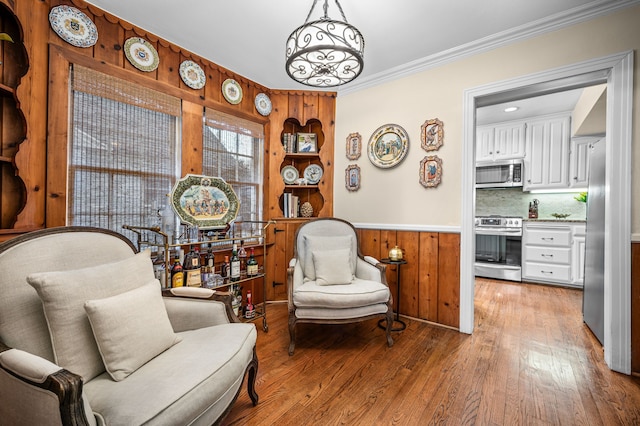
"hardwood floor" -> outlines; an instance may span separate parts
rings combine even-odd
[[[258,343],[259,371],[256,385],[260,400],[256,408],[252,406],[244,384],[237,402],[223,425],[325,425],[332,424],[367,425],[424,425],[428,424],[467,425],[640,425],[640,379],[610,371],[604,362],[602,348],[581,321],[581,292],[574,289],[480,279],[476,283],[475,316],[476,327],[472,335],[408,319],[406,331],[394,333],[395,345],[387,348],[383,332],[374,321],[344,326],[303,324],[298,326],[298,340],[294,356],[288,357],[287,307],[284,303],[268,305],[269,332],[264,334],[259,321]]]

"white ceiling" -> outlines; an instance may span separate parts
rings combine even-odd
[[[404,69],[416,71],[430,60],[470,49],[503,43],[509,40],[584,19],[591,16],[640,2],[635,0],[442,0],[340,0],[348,22],[360,29],[365,41],[365,65],[361,76],[353,82],[332,90],[344,90],[361,81],[376,82]],[[307,0],[88,0],[93,4],[179,46],[271,89],[301,90],[307,87],[290,79],[285,71],[285,42],[292,31],[304,23],[314,1]],[[329,0],[328,15],[335,20],[341,17],[334,0]],[[319,0],[310,19],[315,20],[322,16],[324,0]]]

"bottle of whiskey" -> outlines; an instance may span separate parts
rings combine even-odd
[[[171,282],[170,287],[180,287],[184,286],[184,273],[183,268],[180,262],[178,255],[176,255],[174,261],[171,271]]]
[[[198,247],[192,247],[185,257],[183,269],[185,270],[185,285],[189,287],[201,287],[201,266],[200,261],[201,261]]]
[[[247,275],[248,277],[252,277],[258,275],[258,264],[256,259],[255,258],[254,248],[252,247],[250,252],[250,256],[248,260],[247,259],[246,267]]]
[[[231,259],[230,257],[230,281],[240,281],[240,260],[238,255],[237,244],[233,244]]]
[[[247,254],[246,250],[244,247],[244,240],[241,240],[240,244],[240,248],[238,250],[238,255],[240,262],[240,269],[241,275],[244,271],[246,274],[246,270]]]

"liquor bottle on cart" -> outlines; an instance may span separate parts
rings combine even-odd
[[[178,255],[175,255],[174,263],[171,269],[171,287],[180,287],[184,286],[184,273],[183,268],[180,262]]]
[[[258,275],[258,263],[256,259],[255,258],[254,248],[252,247],[250,251],[250,255],[248,260],[247,261],[246,265],[247,276],[249,277],[253,277],[257,275]]]

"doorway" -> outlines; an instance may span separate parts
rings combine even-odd
[[[464,93],[464,131],[462,177],[463,186],[462,193],[460,313],[460,332],[473,333],[474,317],[474,271],[475,236],[474,227],[475,197],[475,108],[525,97],[541,95],[605,82],[607,86],[607,135],[613,143],[607,144],[606,163],[606,184],[608,196],[606,200],[605,245],[605,291],[604,295],[605,315],[605,335],[604,340],[605,362],[613,370],[630,375],[631,367],[630,257],[631,213],[631,167],[633,80],[633,52],[626,52],[548,71],[470,89]]]

